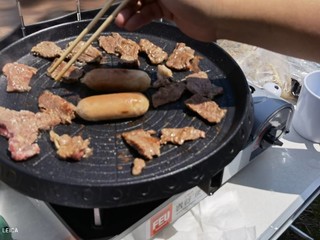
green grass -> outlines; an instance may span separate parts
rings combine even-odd
[[[305,211],[294,221],[293,225],[305,233],[309,236],[316,240],[320,240],[320,196],[315,199]],[[287,231],[283,233],[279,240],[299,240],[303,239],[289,229]]]

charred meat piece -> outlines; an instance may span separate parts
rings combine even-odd
[[[29,86],[32,76],[37,73],[37,69],[26,65],[25,64],[15,63],[7,63],[3,68],[2,70],[4,74],[7,78],[7,92],[27,92],[32,88]]]
[[[51,41],[45,41],[38,43],[36,46],[32,47],[31,51],[34,55],[43,57],[44,58],[55,58],[60,57],[60,56],[62,53],[62,49],[55,43]]]
[[[177,43],[175,48],[171,55],[169,57],[166,63],[167,67],[177,70],[190,70],[191,66],[191,62],[194,58],[195,50],[185,45],[187,44],[184,43]]]
[[[197,129],[193,127],[186,127],[182,128],[163,128],[161,131],[161,138],[160,143],[162,144],[166,144],[169,142],[174,143],[172,144],[182,145],[185,141],[196,140],[200,138],[205,138],[205,132]]]
[[[90,139],[85,139],[85,140],[80,136],[74,136],[72,137],[66,134],[61,135],[61,136],[57,134],[52,130],[50,132],[50,139],[54,144],[57,149],[57,153],[60,158],[63,159],[70,159],[78,161],[82,159],[83,158],[87,158],[92,155],[93,150],[89,147],[90,143]]]
[[[164,65],[162,64],[157,66],[157,80],[153,83],[153,87],[156,88],[164,87],[165,86],[170,84],[171,82],[170,80],[173,76],[173,72],[168,68]]]
[[[163,62],[168,58],[168,54],[160,47],[156,45],[150,41],[146,39],[141,39],[139,43],[141,51],[146,53],[148,57],[152,64],[159,64]]]
[[[211,99],[215,97],[215,96],[223,93],[223,88],[221,87],[216,86],[212,84],[206,73],[202,72],[197,73],[193,74],[187,76],[186,81],[187,82],[186,86],[189,91],[194,94],[198,94],[204,97],[207,97]]]
[[[95,62],[99,62],[102,58],[102,53],[96,48],[91,45],[89,45],[89,47],[79,56],[77,60],[81,62],[90,63]],[[67,56],[71,58],[77,53],[77,51],[78,53],[85,43],[84,41],[80,41],[71,52],[71,56]],[[71,42],[67,45],[71,45],[73,43]]]
[[[117,33],[111,33],[111,35],[107,36],[101,36],[99,39],[99,46],[103,48],[107,53],[112,54],[119,55],[121,60],[123,63],[135,66],[139,66],[140,64],[138,56],[140,50],[140,46],[135,42],[132,40],[124,38],[119,34]]]
[[[136,176],[141,174],[143,169],[144,169],[146,165],[145,160],[144,160],[140,158],[135,158],[133,162],[132,173],[132,175]]]
[[[152,103],[155,108],[160,107],[158,106],[164,105],[169,103],[174,102],[180,99],[186,88],[186,85],[182,82],[178,82],[180,83],[172,83],[163,87],[159,88],[157,92],[152,95]]]
[[[82,76],[84,72],[82,69],[78,68],[73,65],[70,66],[70,67],[63,76],[62,81],[68,83],[72,83],[78,81]],[[49,75],[51,78],[55,79],[62,70],[66,65],[67,63],[64,61],[62,61],[58,67]],[[56,60],[51,64],[50,69],[55,63],[58,59],[54,59]]]
[[[35,115],[35,113],[28,111],[23,110],[19,111],[11,110],[0,106],[0,135],[1,135],[8,139],[8,149],[11,154],[12,159],[16,161],[22,161],[32,157],[40,153],[40,148],[37,143],[35,143],[38,137],[38,127]]]
[[[38,101],[38,105],[41,111],[41,112],[45,112],[51,115],[58,116],[61,123],[64,124],[70,124],[73,118],[74,120],[75,116],[75,112],[76,106],[71,103],[67,101],[61,97],[50,92],[46,90],[39,96]]]
[[[186,106],[190,109],[198,114],[209,122],[212,123],[219,123],[225,116],[227,112],[227,110],[225,109],[221,109],[216,102],[215,102],[208,98],[202,97],[201,95],[195,94],[197,95],[194,95],[189,99],[185,101]]]
[[[156,132],[152,130],[146,131],[142,129],[138,129],[131,131],[122,133],[122,136],[127,143],[132,147],[138,151],[138,153],[147,159],[151,160],[154,156],[160,156],[160,139],[157,138],[152,136]]]

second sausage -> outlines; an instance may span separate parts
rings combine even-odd
[[[84,98],[78,102],[76,109],[76,113],[83,119],[90,121],[98,121],[109,120],[122,119],[136,117],[141,116],[146,113],[149,107],[149,100],[141,93],[134,92],[130,93],[118,93],[97,95]]]

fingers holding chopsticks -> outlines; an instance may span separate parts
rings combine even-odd
[[[152,0],[133,0],[119,13],[114,22],[120,27],[124,28],[129,31],[133,31],[147,24],[153,20],[163,18],[172,19],[172,16],[161,3],[160,1]]]

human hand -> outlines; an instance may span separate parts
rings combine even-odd
[[[217,2],[216,0],[171,0],[132,0],[127,7],[122,10],[115,19],[115,23],[120,27],[122,27],[129,31],[133,31],[149,23],[153,20],[160,19],[162,18],[174,22],[180,29],[184,33],[197,40],[204,41],[212,41],[216,40],[217,24],[217,19],[215,15],[218,9]]]

